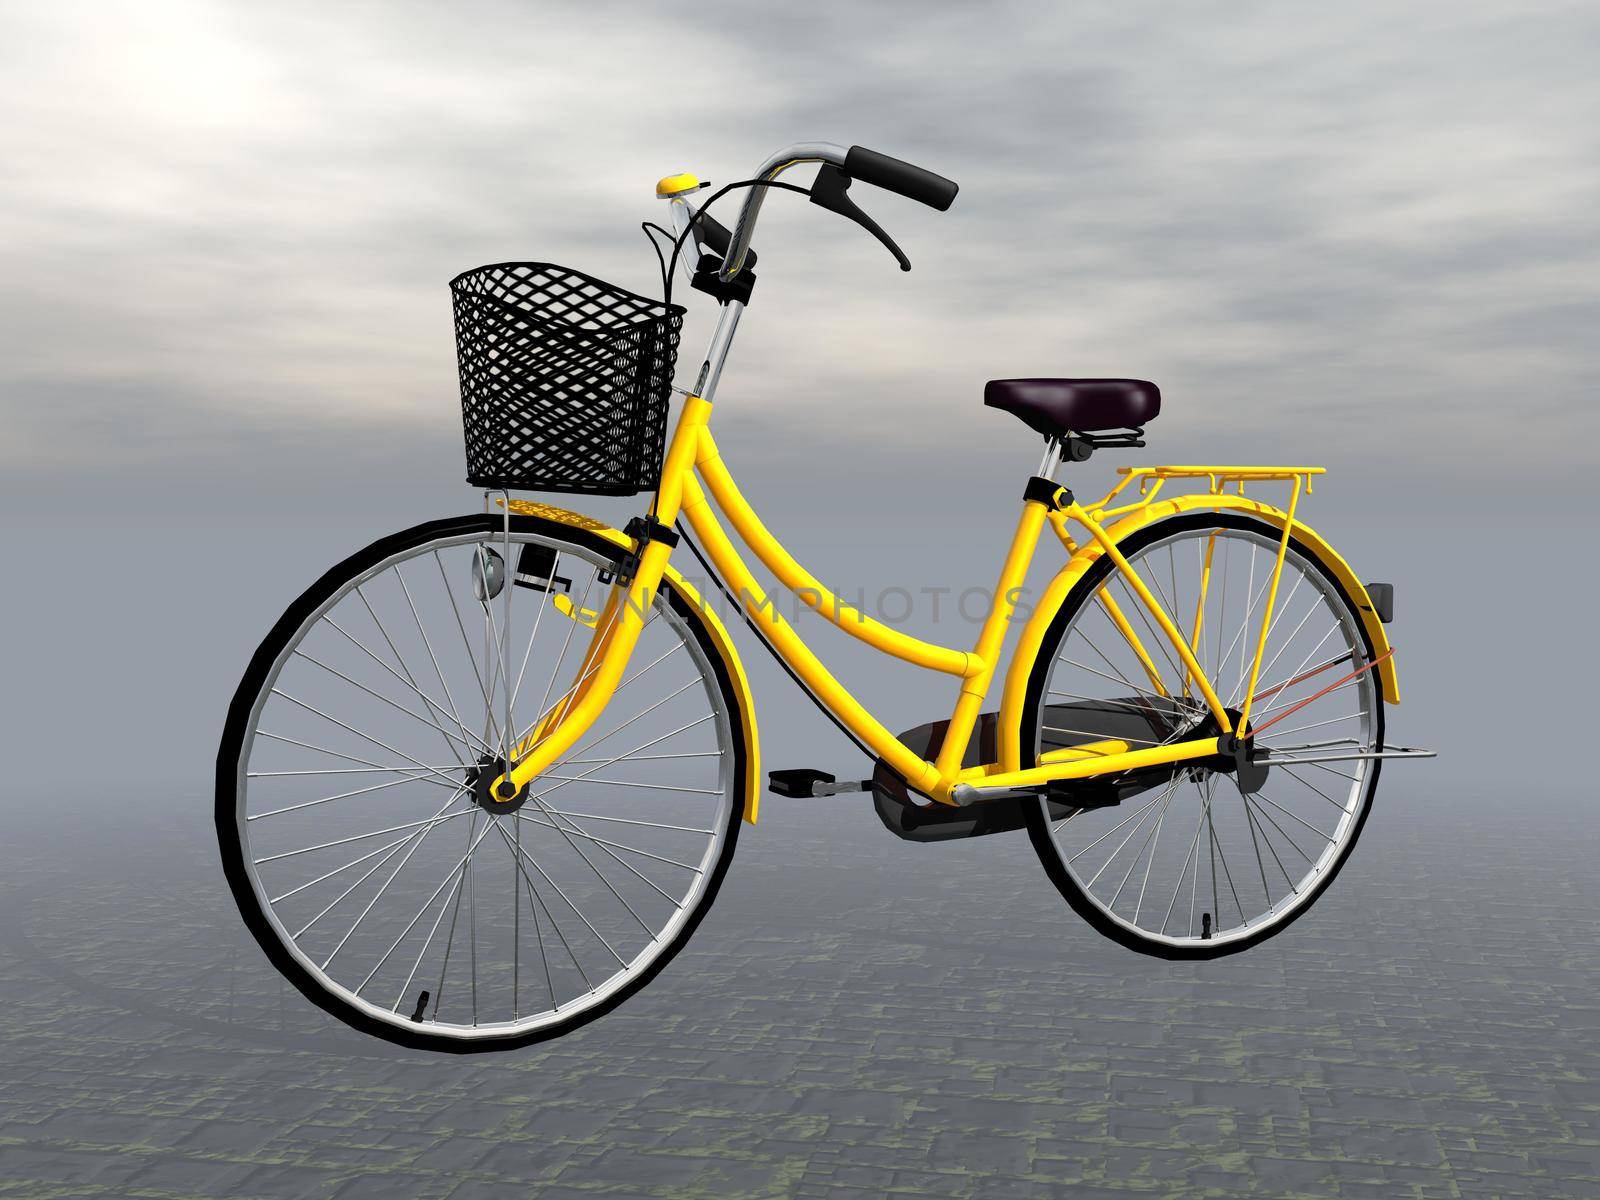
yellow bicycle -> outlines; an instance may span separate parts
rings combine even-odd
[[[311,1000],[352,1025],[398,1043],[456,1051],[504,1048],[560,1034],[598,1016],[644,985],[685,943],[717,894],[743,821],[755,824],[762,787],[755,709],[745,671],[717,607],[738,615],[874,764],[870,778],[842,782],[816,769],[773,770],[765,785],[785,797],[868,791],[885,826],[905,840],[928,841],[1024,829],[1067,902],[1096,928],[1134,950],[1179,959],[1236,953],[1287,927],[1324,891],[1348,856],[1367,817],[1383,760],[1428,753],[1385,744],[1383,704],[1399,701],[1389,622],[1394,589],[1363,581],[1298,515],[1320,467],[1172,466],[1126,468],[1107,496],[1085,503],[1056,476],[1100,448],[1139,446],[1161,403],[1155,384],[1135,379],[1001,379],[986,385],[985,404],[1015,414],[1045,441],[974,646],[956,649],[910,636],[845,603],[788,554],[741,495],[709,429],[719,377],[756,281],[750,239],[768,192],[790,190],[869,229],[909,269],[903,253],[848,195],[852,183],[872,184],[944,211],[957,195],[954,182],[868,149],[817,143],[785,147],[753,176],[703,199],[694,176],[669,176],[656,187],[672,218],[659,301],[547,263],[503,263],[467,272],[452,282],[470,483],[485,490],[485,512],[416,526],[378,541],[332,569],[293,603],[256,652],[233,699],[217,763],[216,821],[226,872],[245,920],[271,959]],[[754,577],[716,511],[755,558],[811,612],[881,652],[955,681],[949,719],[894,734],[837,681]],[[717,327],[691,387],[672,386],[684,307],[671,302],[677,277],[718,304]],[[621,530],[510,490],[654,495],[648,511]],[[1021,587],[1046,529],[1066,558],[1036,602],[1024,606]],[[723,596],[701,596],[671,559],[682,542]],[[707,210],[734,189],[745,197],[731,233]],[[809,188],[778,181],[801,163],[819,167]],[[1246,486],[1283,489],[1281,507],[1245,494]],[[1014,623],[1021,631],[1004,672],[1000,650]],[[684,396],[668,437],[672,393]]]

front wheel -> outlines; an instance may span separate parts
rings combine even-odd
[[[218,757],[216,821],[225,873],[247,924],[272,961],[308,998],[352,1026],[400,1044],[459,1052],[513,1047],[558,1035],[601,1015],[648,982],[683,946],[713,900],[733,853],[744,800],[747,728],[735,691],[698,610],[664,581],[612,702],[589,732],[510,804],[495,803],[487,791],[513,745],[566,703],[580,676],[597,614],[614,582],[618,548],[592,532],[533,517],[504,518],[477,515],[424,524],[381,540],[336,566],[292,604],[256,652],[234,697]]]
[[[1133,950],[1168,958],[1213,958],[1248,948],[1288,927],[1322,894],[1350,855],[1370,809],[1379,771],[1385,724],[1373,671],[1373,651],[1350,596],[1310,550],[1290,540],[1249,721],[1257,751],[1286,763],[1244,770],[1218,763],[1187,764],[1086,784],[1069,796],[1026,802],[1029,835],[1050,877],[1072,908],[1100,931]],[[1178,654],[1109,559],[1101,556],[1072,588],[1045,634],[1030,680],[1022,730],[1024,761],[1037,763],[1040,752],[1115,737],[1138,749],[1204,735],[1214,724]],[[1281,530],[1238,512],[1206,512],[1166,518],[1130,536],[1119,548],[1185,637],[1225,706],[1236,716],[1244,704]]]

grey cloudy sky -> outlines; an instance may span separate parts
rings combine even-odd
[[[306,581],[380,533],[475,505],[464,484],[446,280],[468,265],[545,258],[646,290],[656,269],[636,223],[657,214],[654,179],[684,168],[727,182],[793,139],[859,142],[929,165],[963,184],[956,207],[942,215],[889,195],[860,196],[911,254],[908,276],[856,228],[786,195],[765,207],[761,283],[719,398],[717,431],[746,489],[801,559],[837,587],[957,585],[990,579],[1038,446],[1020,424],[979,404],[982,381],[1006,374],[1143,375],[1162,383],[1167,405],[1138,461],[1312,459],[1333,468],[1307,515],[1367,577],[1398,581],[1407,739],[1465,749],[1435,769],[1481,779],[1492,766],[1470,753],[1488,679],[1578,719],[1581,684],[1551,669],[1573,656],[1587,591],[1552,588],[1520,654],[1506,654],[1495,618],[1528,600],[1505,536],[1490,498],[1557,524],[1530,548],[1576,582],[1593,569],[1562,540],[1594,507],[1600,195],[1600,7],[1577,3],[1210,3],[678,5],[55,0],[0,9],[0,519],[23,586],[4,597],[7,669],[32,687],[0,690],[20,769],[56,775],[87,678],[102,709],[127,715],[104,735],[116,761],[152,778],[198,778],[247,650]],[[927,698],[834,642],[820,648],[852,683],[878,687],[914,725]],[[807,742],[820,726],[773,670],[768,737]],[[1115,460],[1103,454],[1072,482],[1087,492]],[[639,501],[574,503],[623,520]],[[685,344],[696,355],[709,323],[697,310]],[[912,628],[960,644],[969,630]],[[222,521],[248,539],[208,539]]]
[[[1540,461],[1575,479],[1594,465],[1600,125],[1600,9],[1585,3],[622,5],[599,3],[343,4],[58,0],[0,12],[0,397],[6,429],[0,466],[13,483],[87,471],[139,487],[186,473],[290,478],[343,463],[437,463],[441,477],[459,478],[446,280],[466,265],[546,257],[646,290],[656,267],[635,225],[654,214],[653,179],[684,167],[726,182],[792,139],[861,142],[929,165],[963,184],[955,209],[941,216],[889,195],[862,199],[907,249],[917,269],[907,276],[855,228],[795,201],[767,205],[761,288],[723,391],[729,429],[754,445],[773,429],[826,453],[855,454],[863,431],[949,461],[953,442],[1019,465],[1032,446],[977,400],[983,379],[1004,374],[1128,374],[1158,379],[1168,396],[1156,443],[1169,461],[1204,451],[1382,465],[1527,474]]]

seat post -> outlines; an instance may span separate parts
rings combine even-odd
[[[1060,439],[1054,436],[1046,435],[1046,450],[1037,473],[1039,477],[1052,480],[1061,460],[1062,450]]]

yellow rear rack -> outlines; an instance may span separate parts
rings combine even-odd
[[[1118,471],[1124,478],[1108,492],[1104,498],[1088,509],[1096,520],[1134,510],[1152,502],[1168,479],[1203,478],[1207,480],[1209,494],[1221,494],[1229,484],[1236,484],[1238,493],[1243,495],[1246,482],[1298,482],[1307,496],[1311,494],[1313,477],[1325,473],[1326,468],[1307,466],[1160,465],[1148,467],[1119,467]],[[1139,483],[1139,501],[1112,508],[1106,506],[1135,480]]]

